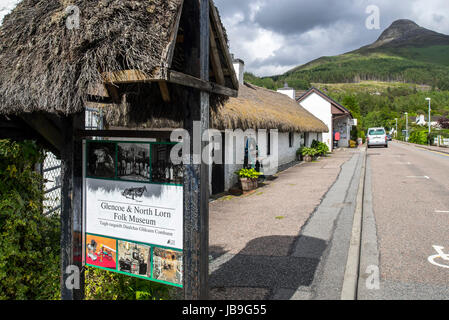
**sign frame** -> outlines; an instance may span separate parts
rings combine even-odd
[[[183,243],[184,233],[183,192],[183,183],[178,183],[156,182],[152,180],[152,158],[153,146],[158,145],[176,145],[176,142],[159,142],[152,140],[143,139],[138,141],[125,138],[122,140],[110,138],[105,138],[101,140],[87,139],[83,139],[82,144],[82,156],[83,162],[82,166],[83,200],[83,222],[82,239],[83,243],[82,250],[82,262],[83,266],[88,266],[112,272],[168,285],[176,287],[183,288],[184,268],[183,263],[184,247]],[[180,246],[176,247],[139,241],[135,239],[126,239],[108,234],[106,235],[88,232],[88,208],[87,184],[89,180],[102,181],[106,182],[115,181],[120,184],[137,183],[147,186],[155,185],[176,187],[180,193],[178,208],[180,211],[177,220],[180,225],[177,231],[180,233]],[[124,144],[128,145],[137,144],[149,146],[148,161],[148,181],[139,181],[127,179],[119,179],[118,174],[118,148],[119,144]],[[114,178],[93,177],[88,174],[88,149],[90,143],[114,144]],[[119,244],[124,242],[141,248],[148,247],[147,265],[148,270],[145,275],[137,274],[120,270],[119,257]],[[111,257],[115,262],[115,269],[99,266],[87,262],[87,254],[88,237],[99,239],[97,237],[108,239],[115,241],[115,259]],[[179,270],[180,276],[179,283],[158,279],[154,275],[154,265],[155,249],[159,249],[168,253],[177,259],[175,269],[180,265],[181,270],[174,269],[175,275]],[[114,248],[109,249],[114,250]]]

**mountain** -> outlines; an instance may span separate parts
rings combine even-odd
[[[282,75],[270,77],[259,78],[248,75],[249,81],[259,85],[275,88],[283,86],[285,81],[292,87],[299,89],[304,89],[312,83],[355,83],[366,80],[393,82],[405,82],[432,86],[449,91],[449,36],[426,29],[412,21],[403,19],[393,22],[391,26],[385,30],[375,42],[356,50],[341,55],[330,57],[322,57],[291,70]]]
[[[381,48],[417,47],[421,46],[423,47],[443,45],[449,45],[449,36],[426,29],[420,26],[413,21],[404,19],[395,21],[392,25],[383,32],[377,41],[370,45],[360,49],[361,51],[366,50]]]

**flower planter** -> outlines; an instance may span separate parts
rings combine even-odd
[[[250,179],[252,180],[251,182],[252,186],[252,190],[257,189],[258,187],[258,179],[256,178],[254,179]]]
[[[311,156],[304,156],[304,161],[307,162],[312,162],[313,161],[313,157]]]
[[[242,190],[243,191],[245,192],[250,191],[252,190],[253,184],[251,180],[252,179],[246,178],[240,178],[240,182]]]
[[[247,192],[258,188],[258,179],[242,178],[240,178],[240,182],[242,190],[242,191]]]

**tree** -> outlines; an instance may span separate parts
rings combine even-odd
[[[445,118],[443,117],[438,120],[438,122],[439,126],[443,129],[449,129],[449,118]]]

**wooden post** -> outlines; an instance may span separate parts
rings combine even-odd
[[[85,123],[85,118],[84,111],[80,113],[63,119],[64,128],[63,139],[64,143],[61,152],[62,165],[61,168],[62,181],[61,200],[61,300],[80,300],[84,299],[84,272],[82,272],[82,169],[82,141],[75,138],[77,130],[84,129]],[[79,273],[79,280],[77,275],[72,266],[77,266]],[[67,286],[67,281],[75,286]],[[75,287],[79,284],[79,288]]]
[[[209,128],[209,93],[190,88],[186,92],[187,98],[185,107],[184,128],[190,133],[190,164],[185,164],[184,179],[184,253],[183,257],[184,283],[184,299],[189,300],[207,300],[209,293],[208,279],[209,245],[209,170],[208,165],[204,164],[201,158],[204,143],[200,143],[203,132]],[[209,30],[209,0],[186,0],[184,6],[188,12],[190,22],[185,31],[186,37],[184,43],[192,45],[193,50],[189,50],[186,54],[186,63],[189,69],[188,73],[205,81],[209,81],[209,51],[210,45]],[[200,151],[194,149],[195,143],[201,145]],[[199,130],[194,128],[195,122],[200,124]]]

